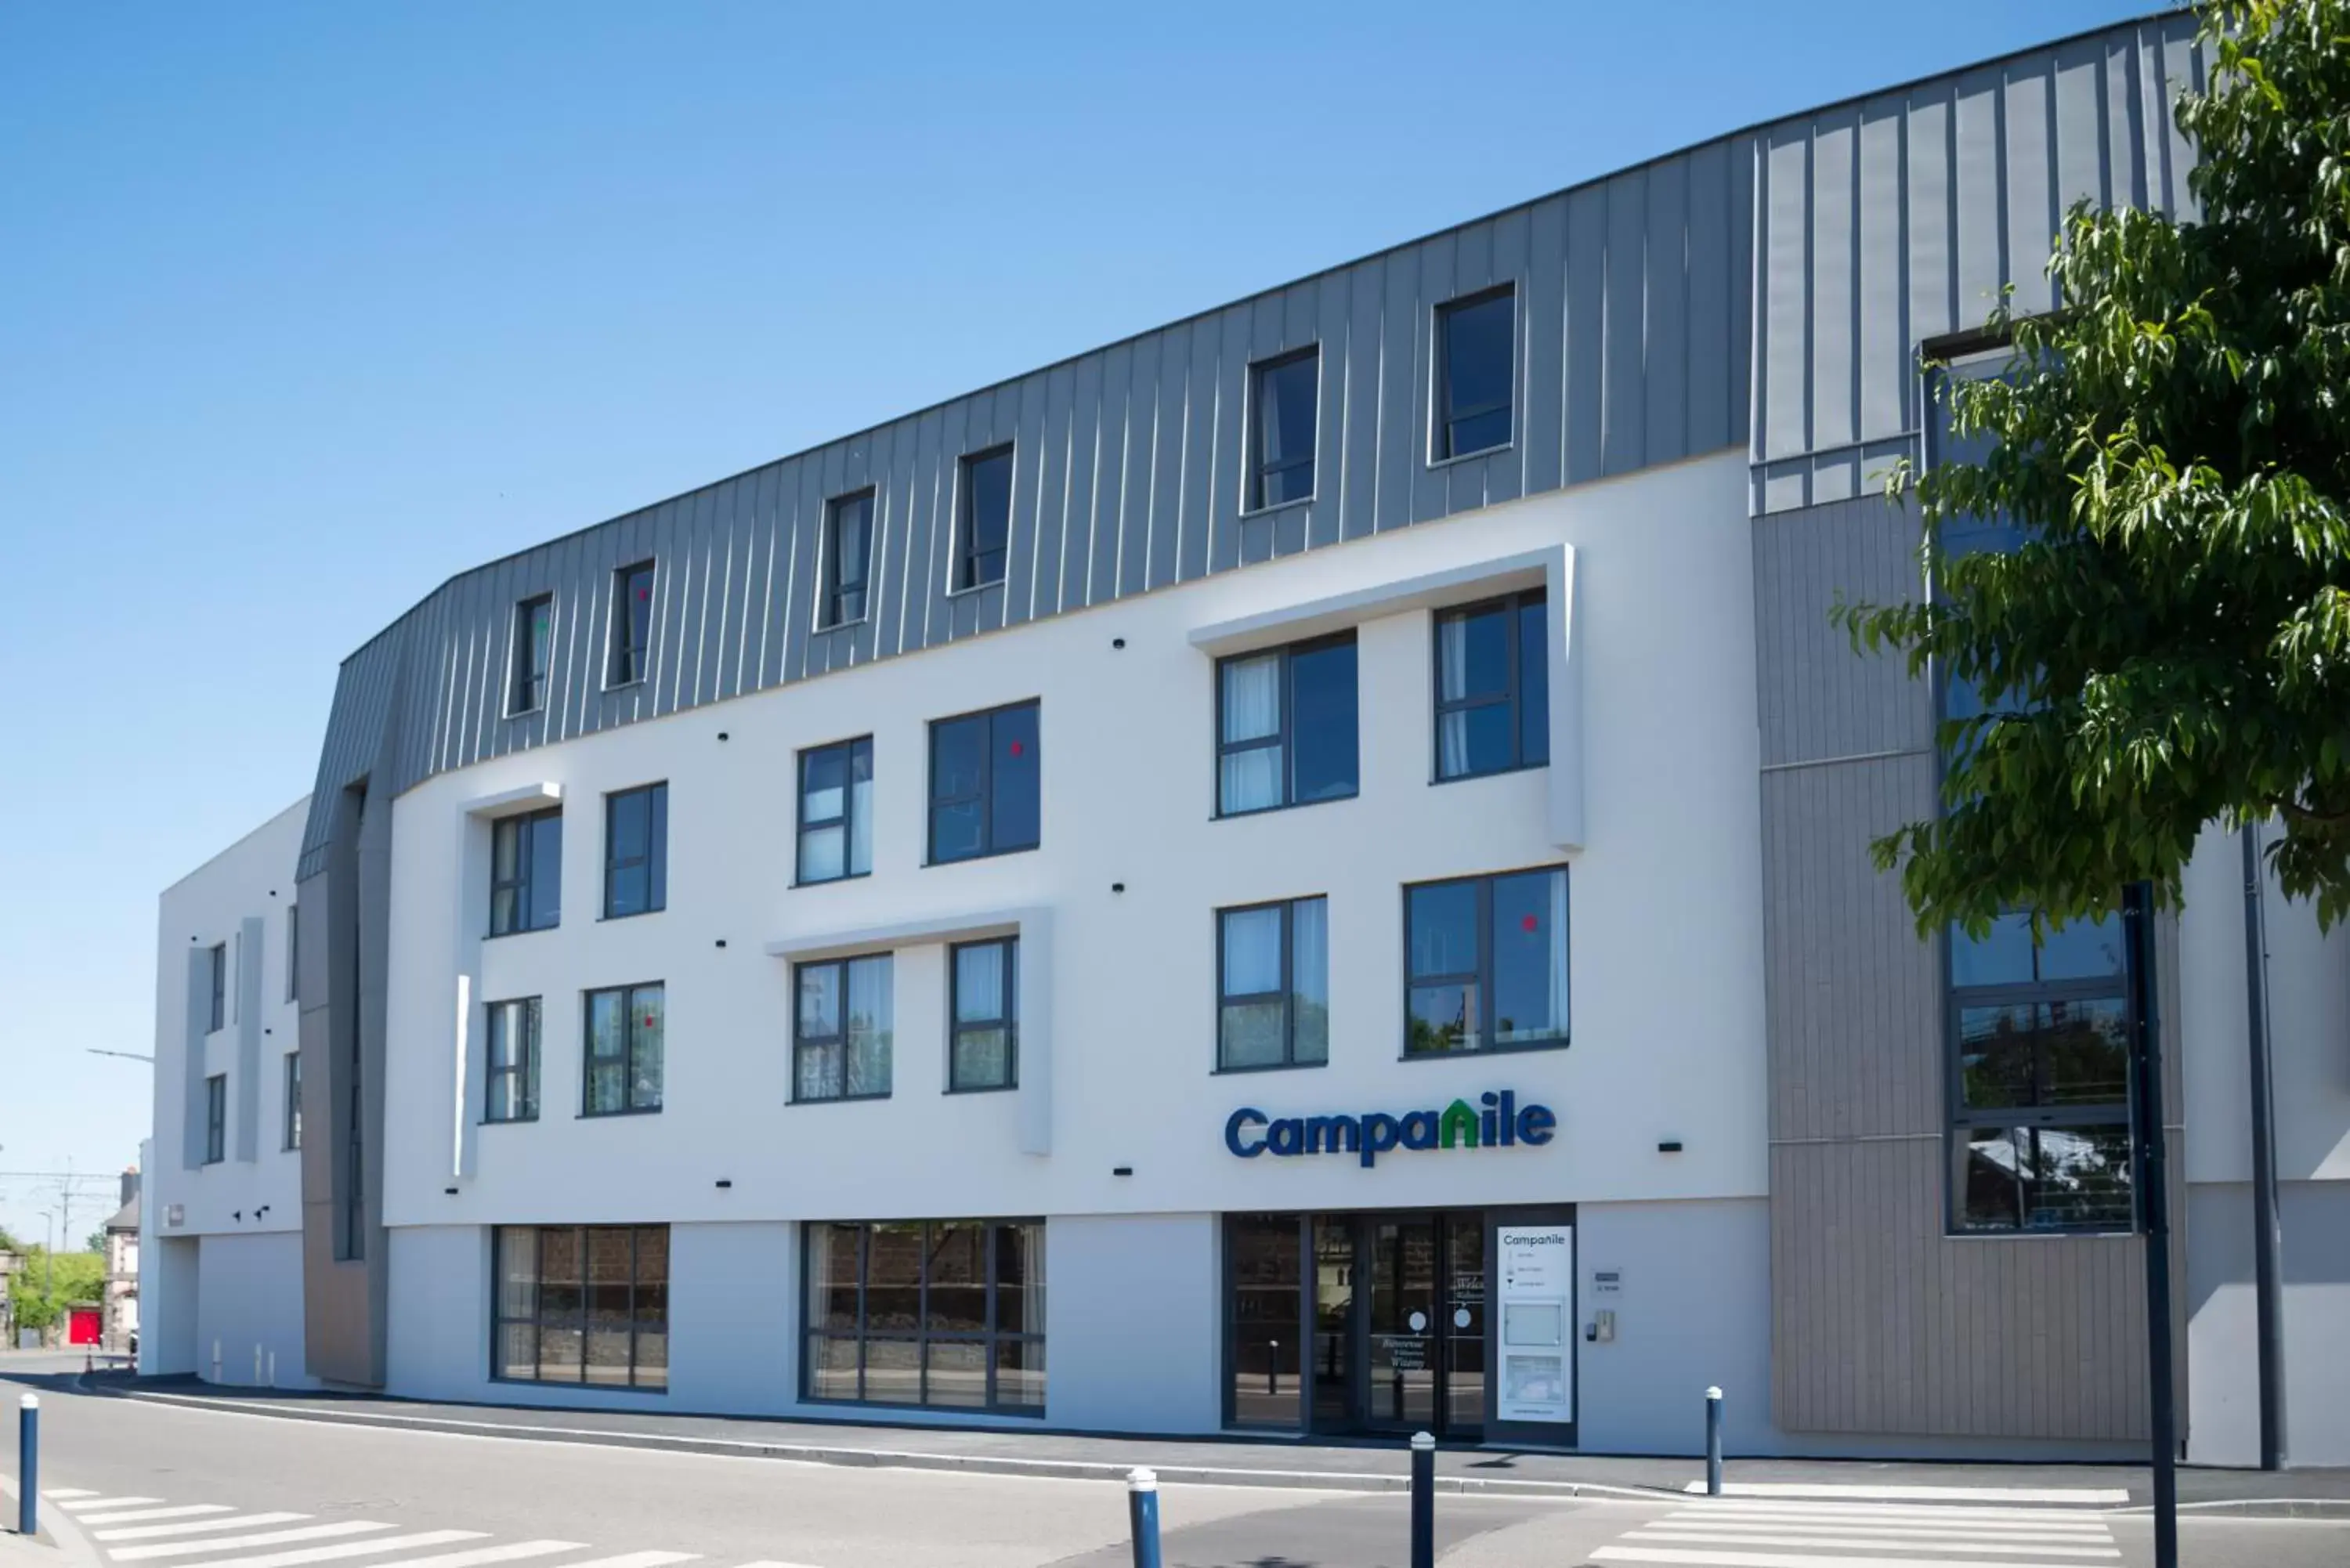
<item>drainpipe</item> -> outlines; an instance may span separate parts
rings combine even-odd
[[[2267,957],[2264,929],[2264,890],[2258,826],[2248,822],[2241,830],[2244,880],[2251,1173],[2254,1236],[2255,1307],[2260,1468],[2264,1471],[2278,1471],[2284,1464],[2282,1360],[2280,1279],[2281,1226],[2278,1210],[2271,1044],[2267,1007]]]

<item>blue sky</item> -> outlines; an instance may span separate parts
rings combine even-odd
[[[338,659],[452,571],[965,389],[1711,135],[2142,12],[2149,0],[1484,5],[893,6],[880,27],[856,7],[744,4],[13,5],[0,11],[0,665],[17,677],[0,720],[0,1171],[120,1168],[148,1125],[148,1071],[85,1049],[151,1050],[157,894],[308,789]],[[37,1236],[44,1188],[0,1177],[0,1223]]]

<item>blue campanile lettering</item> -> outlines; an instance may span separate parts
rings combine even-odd
[[[1231,1113],[1224,1128],[1224,1143],[1233,1156],[1248,1159],[1267,1153],[1284,1158],[1335,1153],[1356,1154],[1366,1169],[1374,1167],[1379,1156],[1399,1150],[1484,1149],[1519,1146],[1541,1147],[1551,1142],[1559,1122],[1551,1108],[1538,1104],[1519,1105],[1513,1090],[1482,1093],[1482,1111],[1473,1116],[1466,1100],[1455,1100],[1446,1109],[1273,1117],[1259,1108],[1244,1106]],[[1442,1126],[1448,1113],[1461,1124],[1456,1136],[1445,1136]]]
[[[1228,1120],[1224,1135],[1227,1147],[1233,1155],[1243,1158],[1253,1158],[1263,1152],[1265,1145],[1262,1134],[1253,1142],[1243,1144],[1243,1131],[1251,1127],[1262,1129],[1268,1120],[1263,1112],[1252,1108],[1244,1107],[1235,1111]]]

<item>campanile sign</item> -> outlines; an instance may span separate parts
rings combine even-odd
[[[1397,1150],[1419,1151],[1546,1146],[1552,1139],[1557,1122],[1549,1107],[1537,1104],[1518,1105],[1513,1090],[1483,1092],[1477,1106],[1459,1097],[1440,1109],[1415,1110],[1399,1115],[1383,1112],[1273,1118],[1255,1107],[1237,1108],[1227,1120],[1223,1137],[1230,1153],[1246,1159],[1271,1153],[1277,1158],[1337,1153],[1357,1154],[1363,1168],[1372,1168],[1378,1155]]]

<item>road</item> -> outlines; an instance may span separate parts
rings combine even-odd
[[[110,1568],[1123,1568],[1129,1563],[1123,1489],[1105,1482],[823,1465],[322,1424],[75,1394],[53,1385],[43,1390],[43,1489]],[[1773,1501],[1725,1504],[1440,1497],[1440,1559],[1446,1568],[2145,1568],[2151,1561],[2144,1521],[2082,1513]],[[1168,1488],[1163,1499],[1168,1568],[1405,1568],[1407,1501],[1399,1495],[1191,1486]],[[2199,1519],[2187,1524],[2188,1568],[2336,1568],[2350,1558],[2350,1523]],[[0,1437],[0,1465],[16,1474],[14,1423]],[[0,1396],[13,1407],[19,1388],[0,1380]]]

